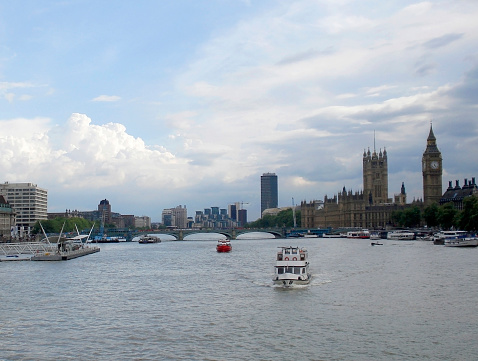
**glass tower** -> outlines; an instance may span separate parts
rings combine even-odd
[[[278,208],[278,179],[276,173],[264,173],[261,177],[261,217],[262,213],[265,209],[272,208]]]

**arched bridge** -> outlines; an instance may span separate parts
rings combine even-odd
[[[242,228],[220,229],[164,229],[144,231],[139,231],[124,229],[109,229],[105,232],[110,236],[116,236],[125,237],[127,241],[131,241],[135,237],[147,234],[164,234],[169,235],[181,241],[187,236],[195,234],[204,234],[211,233],[220,234],[229,239],[235,240],[238,236],[250,233],[260,232],[272,234],[275,238],[298,237],[305,234],[314,234],[320,237],[325,233],[329,232],[331,229],[313,229],[281,228],[275,227],[277,228]]]
[[[168,230],[164,230],[144,231],[132,234],[134,236],[138,236],[144,234],[164,234],[169,235],[173,237],[177,240],[182,241],[187,236],[195,234],[205,234],[209,233],[220,234],[226,237],[226,238],[235,240],[239,236],[245,234],[257,232],[267,233],[271,234],[276,238],[285,238],[287,234],[287,230],[284,228],[273,228],[269,229],[190,229]]]

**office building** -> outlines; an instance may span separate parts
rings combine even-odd
[[[183,229],[187,227],[188,223],[187,210],[186,206],[176,206],[178,207],[168,209],[164,209],[162,213],[162,221],[165,226],[170,227],[174,227]]]
[[[278,208],[278,179],[276,173],[264,173],[261,177],[261,218],[263,211],[269,208]]]
[[[16,226],[21,237],[24,233],[29,234],[32,226],[38,221],[47,219],[47,190],[39,187],[35,184],[29,183],[13,183],[5,182],[4,184],[0,184],[0,195],[4,197],[5,201],[8,202],[16,214]]]

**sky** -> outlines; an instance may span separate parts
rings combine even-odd
[[[113,212],[151,217],[153,222],[161,221],[162,209],[186,205],[189,217],[199,210],[242,202],[250,221],[260,218],[260,176],[268,171],[278,174],[280,207],[334,196],[344,188],[354,192],[362,190],[362,158],[364,150],[388,151],[389,197],[399,192],[404,181],[408,201],[423,198],[421,162],[431,124],[443,157],[443,186],[478,176],[478,2],[474,0],[421,1],[403,0],[179,0],[105,1],[87,0],[21,0],[0,2],[0,182],[30,182],[48,190],[48,212],[95,210],[102,199],[109,199]]]

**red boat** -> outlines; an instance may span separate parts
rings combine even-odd
[[[221,239],[223,240],[219,240],[217,245],[216,248],[217,252],[230,252],[232,249],[231,243],[227,240],[225,239]]]

